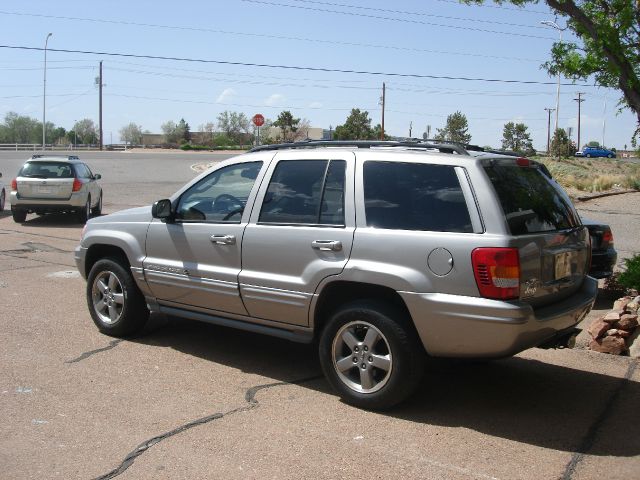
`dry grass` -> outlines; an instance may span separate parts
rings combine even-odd
[[[632,163],[615,159],[591,159],[573,158],[558,160],[542,157],[537,159],[546,165],[556,180],[568,191],[591,192],[601,192],[619,188],[630,189],[640,189],[640,164]]]

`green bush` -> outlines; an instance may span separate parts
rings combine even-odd
[[[640,290],[640,254],[636,254],[635,256],[630,259],[625,259],[625,264],[626,268],[624,272],[621,273],[618,280],[620,284],[621,284],[627,288],[632,289]]]

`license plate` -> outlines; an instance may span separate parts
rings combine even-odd
[[[45,194],[51,194],[53,190],[52,191],[52,187],[44,187],[42,186],[37,188],[38,193]]]
[[[575,252],[564,252],[555,255],[555,278],[556,280],[568,277],[572,274],[572,263],[575,258],[576,254]]]

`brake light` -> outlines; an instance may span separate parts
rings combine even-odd
[[[72,191],[75,192],[79,191],[82,187],[83,184],[82,183],[78,178],[74,178],[73,184]]]
[[[474,274],[479,291],[482,296],[486,298],[506,300],[518,298],[520,293],[520,272],[519,253],[517,248],[478,248],[472,251],[472,262]]]
[[[529,159],[521,157],[518,157],[516,161],[517,165],[523,167],[529,167],[531,166],[531,162]]]
[[[11,187],[12,191],[17,191],[17,180],[15,177],[11,182]]]
[[[606,248],[607,246],[612,245],[613,245],[614,241],[613,235],[611,231],[612,230],[608,230],[604,232],[602,239],[602,246]]]

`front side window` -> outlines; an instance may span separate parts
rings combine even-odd
[[[454,167],[445,165],[375,161],[367,161],[364,165],[364,189],[366,222],[369,227],[389,229],[471,233],[473,230],[468,208]]]
[[[259,219],[259,223],[329,225],[344,225],[344,191],[346,162],[342,160],[284,160],[279,162],[273,174],[264,200]]]
[[[194,185],[181,195],[177,208],[176,219],[186,221],[202,221],[240,223],[247,200],[263,162],[251,162],[228,166],[215,171]]]

